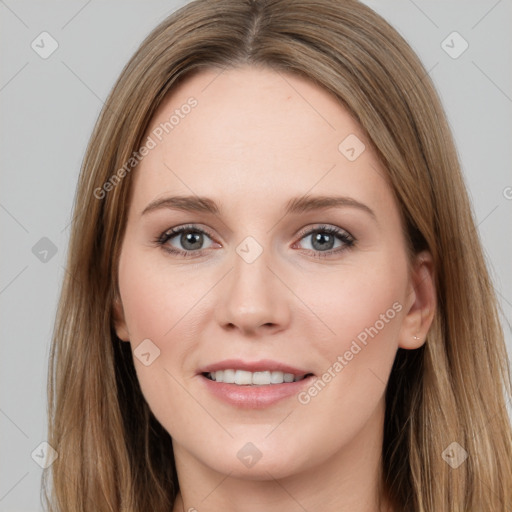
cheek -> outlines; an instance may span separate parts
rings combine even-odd
[[[403,308],[403,287],[399,275],[386,272],[382,274],[375,271],[367,271],[361,275],[355,273],[339,281],[338,286],[339,293],[333,293],[330,310],[330,317],[340,343],[339,349],[350,350],[353,340],[363,346],[366,358],[372,357],[387,347],[396,350],[396,339],[400,326],[402,317],[399,313]],[[373,339],[377,343],[370,343]]]
[[[206,291],[187,275],[188,279],[183,279],[179,272],[170,272],[142,252],[127,250],[122,256],[119,267],[119,276],[120,290],[127,327],[130,335],[130,341],[136,373],[143,394],[154,415],[169,432],[185,430],[189,427],[190,419],[177,416],[171,412],[189,410],[191,406],[190,396],[184,390],[184,367],[183,362],[195,345],[197,338],[192,329],[193,317],[192,312],[196,312],[200,305],[196,303]]]
[[[170,272],[168,267],[142,251],[128,249],[121,258],[119,273],[120,290],[126,322],[131,339],[133,345],[146,338],[153,340],[156,344],[161,345],[164,338],[172,337],[175,331],[180,329],[182,323],[186,322],[186,316],[194,306],[200,295],[201,284],[191,277],[190,272],[182,274],[178,271]]]
[[[311,410],[328,410],[329,421],[343,421],[345,425],[351,422],[355,425],[363,423],[381,400],[398,346],[398,336],[405,312],[405,293],[407,281],[407,269],[405,255],[397,253],[392,255],[375,258],[372,264],[351,267],[332,274],[328,279],[315,280],[308,293],[307,299],[324,323],[334,332],[324,337],[322,342],[314,347],[323,362],[316,385],[310,386],[298,401]],[[308,335],[314,339],[313,331]]]
[[[341,267],[335,271],[324,276],[319,275],[298,287],[298,294],[318,317],[319,321],[314,323],[312,328],[320,329],[324,324],[326,335],[321,347],[325,354],[337,354],[340,350],[349,349],[352,340],[358,339],[364,344],[365,338],[374,338],[395,340],[400,328],[407,281],[406,261],[396,254],[397,262],[390,258],[374,258],[370,264]],[[366,347],[371,348],[369,342]]]

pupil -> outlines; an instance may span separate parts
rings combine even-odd
[[[184,247],[191,250],[200,248],[202,244],[202,234],[195,232],[184,232],[182,236],[182,242]],[[194,238],[197,240],[194,242]]]
[[[314,247],[318,249],[324,249],[328,246],[329,249],[332,248],[333,237],[329,234],[321,233],[317,233],[315,237],[314,236],[313,245]],[[315,246],[316,243],[320,244],[318,245],[320,246],[316,247]]]

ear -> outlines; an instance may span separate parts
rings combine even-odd
[[[436,297],[435,278],[433,260],[429,251],[423,251],[416,255],[411,265],[411,270],[406,303],[406,310],[399,336],[399,347],[405,349],[416,349],[423,345],[435,314],[437,302]]]
[[[113,309],[114,325],[116,332],[117,336],[123,341],[129,341],[130,337],[125,320],[124,312],[122,304],[120,299],[117,295],[114,300]]]

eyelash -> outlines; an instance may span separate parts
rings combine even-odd
[[[333,235],[345,245],[343,247],[326,251],[314,251],[313,256],[319,258],[325,258],[342,252],[351,248],[355,245],[356,239],[346,231],[332,226],[325,225],[321,225],[307,231],[301,233],[299,240],[316,233],[327,233]],[[213,240],[213,236],[206,230],[197,228],[193,225],[187,225],[177,228],[173,228],[164,232],[155,239],[154,243],[159,246],[168,253],[178,255],[185,257],[201,257],[204,250],[192,251],[186,251],[167,246],[166,243],[177,235],[186,232],[190,232],[204,234]]]

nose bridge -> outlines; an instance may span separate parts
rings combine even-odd
[[[261,243],[253,236],[248,236],[235,247],[232,263],[234,267],[228,280],[227,288],[223,290],[220,309],[220,320],[224,325],[231,324],[245,331],[253,331],[264,325],[282,326],[288,321],[289,313],[285,289],[273,272],[272,251]]]

